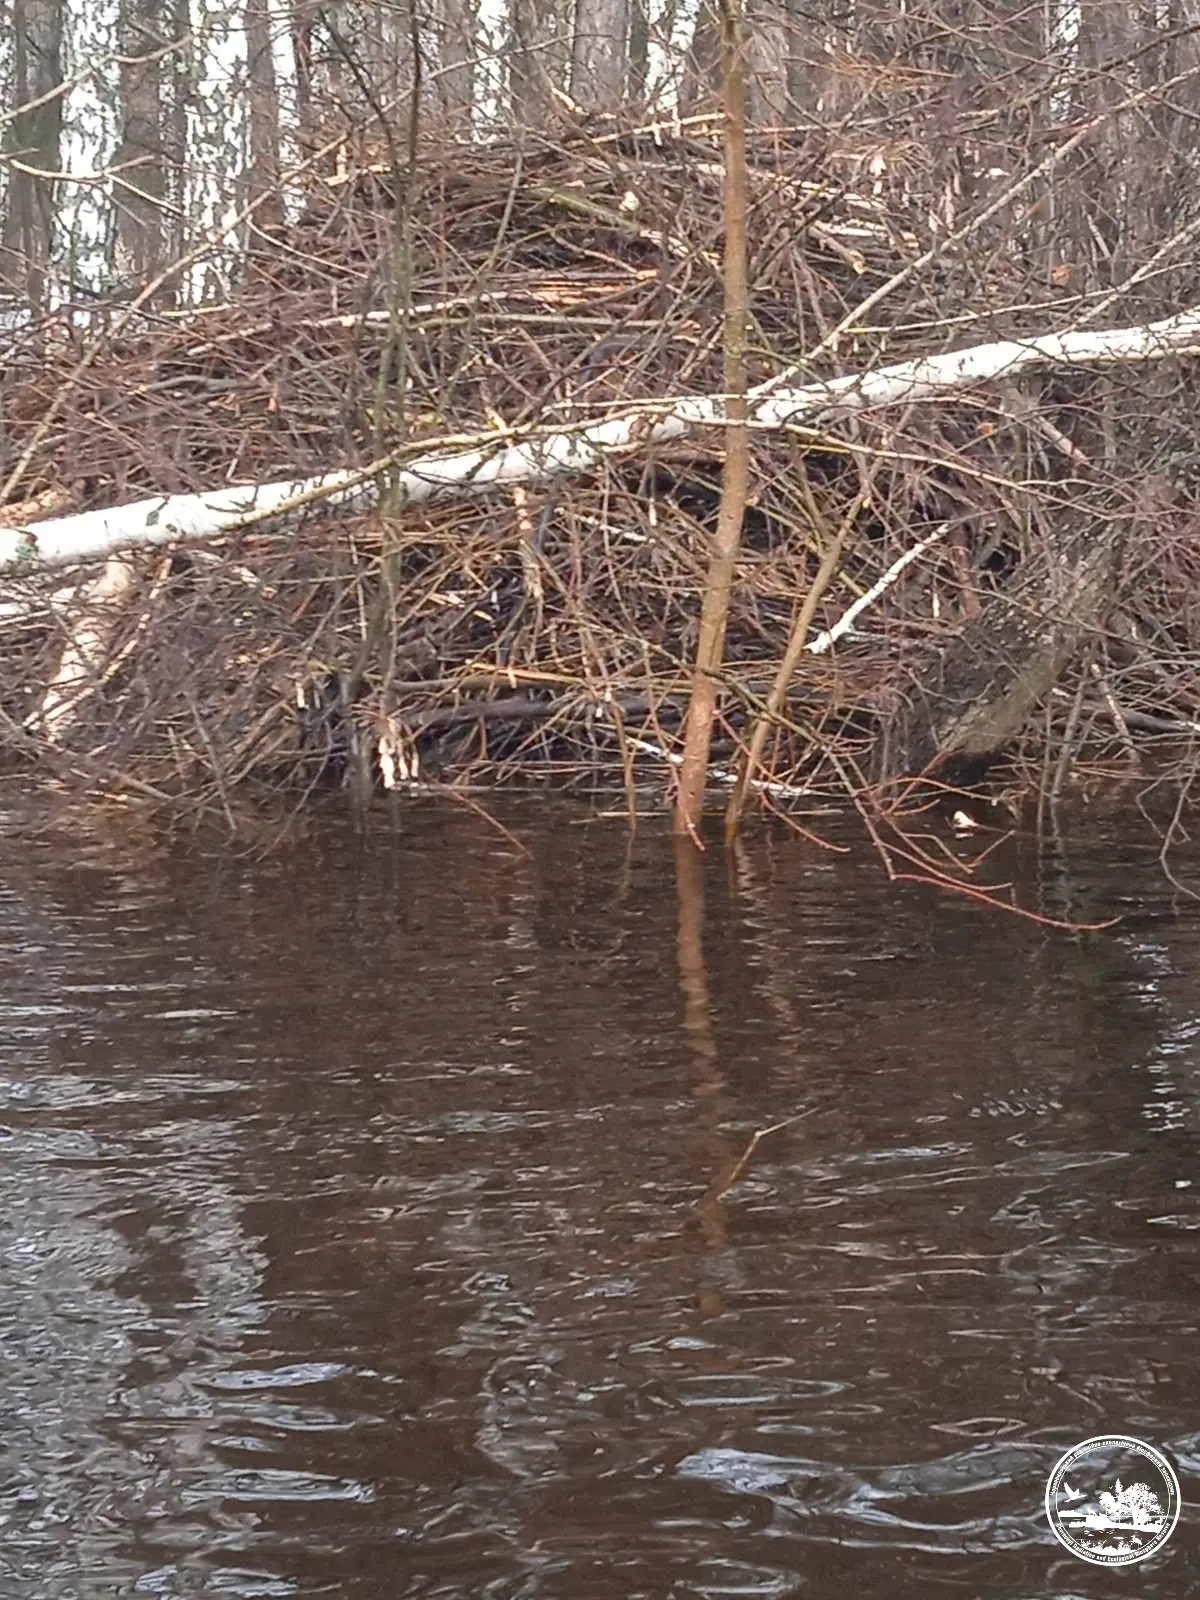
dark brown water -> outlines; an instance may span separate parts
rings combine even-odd
[[[1183,1596],[1199,1592],[1200,1398],[1200,909],[1163,881],[1152,846],[1100,828],[1062,853],[1024,841],[1001,859],[1027,905],[1056,916],[1124,919],[1111,934],[1071,936],[881,880],[865,854],[827,855],[789,836],[753,838],[730,872],[718,854],[681,876],[663,830],[637,835],[550,804],[504,813],[529,855],[465,812],[419,811],[401,836],[364,840],[335,824],[263,865],[196,854],[147,858],[80,834],[19,842],[10,820],[0,901],[0,1595],[11,1597],[181,1596],[805,1596],[811,1600]],[[1129,1431],[1171,1452],[1188,1502],[1173,1540],[1152,1562],[1116,1573],[1085,1565],[1053,1542],[1041,1510],[1047,1473],[1064,1449],[1107,1430]],[[730,1188],[719,1192],[755,1129],[783,1120]],[[1174,870],[1195,881],[1200,855],[1182,854]]]

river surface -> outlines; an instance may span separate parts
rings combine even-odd
[[[1095,823],[1064,846],[1014,839],[984,868],[1042,916],[1120,923],[1107,933],[1064,933],[922,887],[890,886],[855,834],[845,854],[758,829],[735,859],[677,863],[666,827],[596,819],[569,802],[504,808],[505,833],[469,811],[433,804],[361,835],[335,815],[263,859],[58,826],[29,834],[29,813],[0,818],[7,867],[0,888],[0,1583],[2,1600],[141,1596],[535,1597],[792,1596],[813,1600],[1064,1599],[1200,1595],[1200,906],[1165,879],[1144,824]],[[1042,1509],[1047,1474],[1074,1443],[1115,1429],[1166,1449],[1184,1488],[1176,1534],[1152,1560],[1117,1573],[1082,1562],[1053,1540]],[[1200,851],[1178,848],[1171,870],[1200,884]]]

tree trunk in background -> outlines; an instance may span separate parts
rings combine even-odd
[[[386,107],[392,136],[398,148],[407,143],[413,89],[416,84],[423,110],[430,102],[431,95],[436,93],[427,56],[423,25],[426,14],[424,0],[396,0],[390,5],[375,5],[367,12],[365,73]]]
[[[12,105],[16,111],[4,134],[4,151],[32,171],[9,167],[7,202],[0,239],[0,281],[36,305],[43,301],[47,268],[52,248],[57,183],[51,175],[60,169],[63,102],[57,95],[41,105],[22,110],[56,87],[62,80],[63,0],[12,0]]]
[[[295,77],[295,108],[297,141],[302,152],[306,152],[316,144],[317,136],[313,120],[312,47],[311,14],[304,0],[289,0],[289,29]]]
[[[548,90],[550,86],[560,87],[565,84],[567,61],[565,42],[567,32],[563,12],[564,0],[511,0],[511,49],[509,73],[512,120],[517,128],[544,128],[552,100]]]
[[[190,246],[188,191],[186,178],[188,167],[188,118],[194,83],[194,59],[189,0],[167,0],[170,7],[170,33],[177,46],[163,66],[168,106],[164,121],[163,154],[171,210],[163,220],[168,261],[178,260]],[[168,292],[167,299],[178,301],[180,288],[176,282]]]
[[[629,25],[627,98],[632,107],[640,107],[644,102],[648,76],[650,31],[649,26],[648,0],[631,0]]]
[[[721,42],[720,19],[715,0],[700,0],[693,36],[685,59],[680,90],[680,108],[686,115],[714,103],[720,91]]]
[[[573,40],[570,93],[573,99],[588,110],[615,111],[624,99],[629,25],[629,0],[576,0],[575,24]]]
[[[806,0],[782,0],[785,16],[785,69],[789,118],[799,116],[816,119],[828,125],[839,121],[851,97],[845,76],[836,69],[834,49],[838,44],[844,57],[846,46],[833,26],[814,19]]]
[[[419,9],[424,0],[348,0],[335,6],[321,5],[315,0],[295,0],[291,29],[294,50],[305,61],[305,95],[309,104],[309,138],[316,145],[340,128],[377,139],[380,133],[377,123],[378,109],[384,110],[393,139],[403,140],[408,118],[408,100],[414,77],[411,18],[414,5]],[[423,60],[421,74],[428,92],[428,71]]]
[[[245,15],[247,58],[249,156],[248,181],[248,199],[263,200],[250,224],[251,240],[262,227],[280,224],[283,218],[282,198],[279,192],[280,155],[280,109],[274,62],[271,18],[268,0],[246,0]]]
[[[747,120],[751,126],[760,127],[784,124],[788,119],[788,73],[787,14],[782,0],[748,0],[745,39],[746,103]]]
[[[122,0],[118,23],[121,136],[116,159],[118,180],[114,187],[115,215],[113,267],[118,279],[128,284],[140,284],[155,273],[164,258],[164,206],[167,188],[163,144],[164,124],[162,77],[167,64],[159,55],[168,32],[163,23],[171,15],[163,0]]]
[[[720,90],[720,52],[722,45],[720,22],[714,0],[702,0],[696,15],[696,24],[683,66],[683,76],[677,96],[683,114],[688,115],[704,106],[712,106]]]
[[[1092,283],[1105,288],[1127,276],[1137,231],[1138,191],[1126,176],[1142,167],[1145,118],[1141,111],[1118,113],[1096,130],[1076,158],[1071,191],[1077,207],[1072,234],[1092,259]],[[1133,71],[1104,71],[1106,63],[1118,61],[1145,43],[1137,8],[1110,0],[1085,0],[1080,9],[1076,45],[1077,66],[1085,76],[1073,93],[1073,117],[1085,119],[1119,103],[1138,83]],[[1152,54],[1139,64],[1153,76],[1161,63]]]
[[[437,0],[437,10],[439,45],[439,71],[436,81],[435,98],[449,124],[456,132],[469,133],[470,114],[474,99],[475,15],[471,0]]]

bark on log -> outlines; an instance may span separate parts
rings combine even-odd
[[[28,719],[28,725],[38,727],[49,743],[61,745],[78,715],[80,706],[100,685],[102,668],[111,649],[113,632],[121,620],[120,603],[133,585],[135,573],[131,564],[113,555],[98,576],[72,593],[80,614],[69,622],[59,665],[36,712]]]
[[[751,392],[750,419],[756,429],[772,429],[799,423],[827,425],[854,412],[933,399],[1049,364],[1085,366],[1200,354],[1200,306],[1162,321],[1123,329],[1050,334],[1023,341],[998,341],[787,389],[774,380]],[[360,510],[376,502],[379,478],[395,464],[391,455],[357,471],[343,469],[299,481],[229,487],[203,494],[169,496],[0,530],[0,572],[23,566],[80,563],[124,549],[220,536],[271,518],[286,524],[319,507],[323,512]],[[400,507],[595,470],[612,456],[680,439],[697,428],[725,423],[727,410],[719,398],[687,397],[658,410],[651,406],[632,408],[597,422],[547,435],[507,436],[476,448],[439,451],[407,463],[387,480],[393,506]]]
[[[1082,540],[1047,560],[1037,594],[1026,580],[1019,598],[998,596],[964,627],[921,676],[906,707],[895,722],[884,758],[886,775],[934,773],[949,782],[967,776],[971,765],[998,753],[1018,735],[1034,709],[1047,696],[1116,603],[1119,537],[1114,531],[1095,541]]]

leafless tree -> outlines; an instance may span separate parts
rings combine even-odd
[[[437,99],[450,127],[461,134],[469,132],[470,118],[474,100],[477,49],[475,8],[471,0],[437,0],[437,18],[439,69],[437,80]]]
[[[624,96],[628,56],[629,10],[628,0],[576,0],[570,92],[575,101],[585,108],[612,111],[620,105]]]
[[[259,226],[279,222],[283,216],[279,187],[280,165],[280,107],[274,60],[274,42],[272,34],[272,16],[269,0],[245,0],[245,20],[249,163],[248,168],[248,197],[257,202],[256,221]]]
[[[168,150],[169,142],[178,146],[185,127],[174,106],[184,101],[173,52],[182,36],[173,32],[180,19],[174,0],[122,0],[118,17],[120,137],[114,165],[114,213],[113,264],[117,276],[128,283],[142,283],[161,267],[172,231],[168,227],[171,200],[185,153],[181,148]]]
[[[0,280],[27,296],[34,306],[42,301],[46,271],[54,247],[56,201],[62,153],[63,99],[57,91],[63,76],[64,0],[12,0],[11,118],[5,131],[4,148],[8,178],[7,200],[0,237]]]
[[[509,57],[509,103],[513,122],[519,128],[545,126],[553,101],[553,88],[565,88],[569,58],[570,18],[566,10],[569,0],[511,0],[509,15],[510,36]]]

